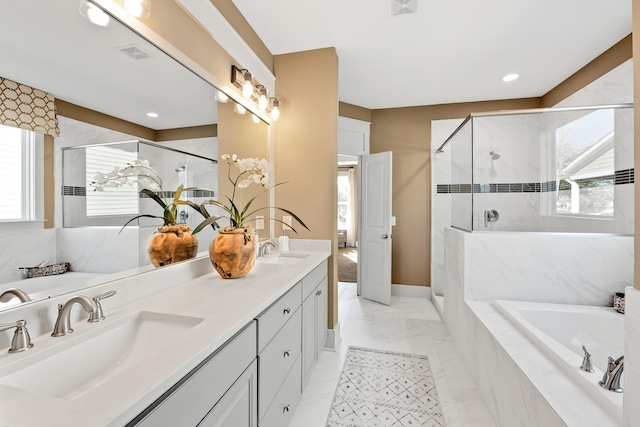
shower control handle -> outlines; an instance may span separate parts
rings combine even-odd
[[[484,226],[487,227],[489,222],[497,222],[499,218],[499,214],[497,210],[493,209],[488,209],[484,211]]]

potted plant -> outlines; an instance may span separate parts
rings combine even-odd
[[[157,267],[192,258],[197,254],[198,241],[195,235],[203,226],[192,232],[189,225],[177,223],[178,205],[187,205],[199,212],[206,218],[210,217],[203,207],[190,201],[181,200],[183,192],[197,189],[192,187],[185,188],[181,185],[176,189],[173,199],[165,199],[162,184],[162,179],[156,170],[150,166],[148,160],[136,160],[123,167],[115,169],[108,173],[98,173],[91,184],[95,191],[102,191],[106,188],[139,185],[141,193],[158,203],[162,209],[162,216],[150,214],[141,214],[132,218],[124,224],[120,231],[135,220],[143,217],[161,219],[164,225],[159,227],[150,240],[148,248],[149,257],[153,265]],[[208,222],[214,229],[218,226],[214,222]]]
[[[231,196],[220,193],[226,201],[214,200],[207,200],[200,205],[200,212],[205,216],[209,216],[204,205],[213,205],[223,210],[227,214],[208,217],[194,229],[194,234],[209,225],[215,224],[219,220],[225,218],[229,219],[229,226],[221,228],[209,245],[209,253],[212,264],[222,278],[237,278],[245,276],[252,268],[255,262],[257,239],[248,225],[259,211],[272,208],[284,212],[289,215],[303,227],[310,230],[299,217],[289,210],[283,208],[266,206],[255,208],[251,207],[257,196],[252,197],[244,206],[239,206],[236,200],[237,190],[246,188],[253,184],[261,185],[265,190],[271,188],[272,164],[265,159],[251,158],[239,159],[236,154],[223,154],[220,158],[227,163],[228,170],[227,177],[233,188]],[[297,232],[293,227],[292,231]]]

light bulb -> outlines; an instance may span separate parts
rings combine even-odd
[[[234,107],[234,111],[239,114],[244,114],[246,113],[246,109],[243,105],[236,103]]]
[[[104,11],[95,5],[90,3],[85,0],[81,0],[79,4],[79,8],[80,14],[88,20],[95,25],[105,27],[110,23],[110,17]]]
[[[279,108],[279,102],[276,98],[272,98],[271,101],[272,101],[271,116],[272,120],[277,121],[279,117],[280,113]]]
[[[257,124],[258,123],[260,122],[260,118],[254,114],[252,114],[252,118],[253,122]]]
[[[148,0],[125,0],[124,5],[127,12],[133,16],[140,18],[148,18],[150,15],[150,10]]]
[[[219,90],[218,89],[216,97],[217,101],[224,103],[228,102],[229,100],[229,98],[227,94]]]
[[[245,96],[246,98],[250,98],[253,93],[253,86],[251,82],[252,81],[245,81],[242,87],[242,92],[244,97]]]
[[[263,94],[265,93],[261,94],[258,100],[258,105],[260,109],[264,111],[268,107],[269,101],[265,94]]]

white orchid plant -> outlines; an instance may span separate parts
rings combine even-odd
[[[162,186],[162,179],[156,170],[150,166],[148,160],[136,160],[123,167],[116,167],[111,172],[105,173],[98,172],[94,178],[90,185],[94,187],[94,191],[104,191],[104,188],[130,186],[136,186],[141,187],[140,192],[157,202],[163,209],[163,216],[147,214],[143,214],[135,216],[124,224],[121,230],[135,220],[144,217],[162,219],[165,226],[177,224],[177,209],[178,205],[188,205],[200,213],[206,218],[210,217],[203,206],[197,204],[190,201],[180,200],[184,191],[195,190],[200,189],[195,187],[190,187],[184,188],[181,184],[176,190],[173,200],[169,201],[163,198],[164,192]],[[214,221],[209,223],[214,229],[219,226]],[[192,234],[202,230],[203,226],[196,231],[194,230]]]
[[[228,169],[227,177],[234,188],[230,197],[220,193],[227,201],[227,204],[217,200],[207,200],[200,205],[201,213],[207,218],[194,229],[194,234],[208,225],[216,224],[219,219],[229,218],[231,228],[237,229],[246,227],[247,223],[253,220],[254,215],[261,210],[269,209],[271,207],[262,207],[250,210],[257,196],[250,199],[244,207],[238,206],[235,200],[237,190],[246,188],[253,184],[258,184],[267,190],[280,184],[271,185],[271,179],[273,172],[273,165],[265,159],[251,158],[240,159],[236,154],[223,154],[220,158],[227,163]],[[204,205],[213,205],[225,211],[227,215],[209,217]],[[292,212],[284,208],[272,207],[292,216],[300,225],[309,230],[302,220]],[[237,169],[237,175],[232,176],[232,169]],[[283,221],[274,218],[275,221],[281,222]],[[292,226],[292,231],[297,232]]]

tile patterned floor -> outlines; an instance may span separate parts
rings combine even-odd
[[[310,377],[289,427],[325,427],[334,393],[349,345],[399,352],[427,355],[432,368],[447,427],[491,427],[495,425],[449,334],[445,325],[440,319],[430,300],[392,297],[391,306],[386,306],[355,297],[355,284],[341,284],[339,288],[339,316],[342,338],[341,345],[337,352],[323,351]]]

